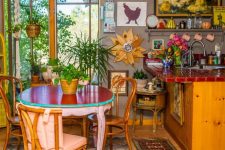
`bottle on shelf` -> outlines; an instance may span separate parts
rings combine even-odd
[[[200,13],[198,12],[196,12],[195,15],[194,19],[193,28],[197,29],[202,27],[202,18]]]
[[[192,21],[191,14],[189,14],[189,16],[187,20],[187,29],[191,29],[192,27]]]

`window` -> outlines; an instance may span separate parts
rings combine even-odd
[[[58,57],[62,59],[62,53],[70,48],[69,46],[74,45],[73,41],[76,37],[76,36],[80,37],[83,36],[89,38],[89,40],[98,38],[99,18],[99,1],[97,0],[58,0],[57,3],[57,39]]]

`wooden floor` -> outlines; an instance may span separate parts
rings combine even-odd
[[[169,139],[169,140],[174,146],[177,150],[182,150],[179,147],[168,133],[164,128],[158,127],[156,132],[154,134],[152,131],[152,126],[137,126],[134,134],[131,129],[130,127],[130,135],[133,137],[147,138],[154,137],[159,137]],[[81,134],[79,126],[74,126],[76,127],[69,125],[71,126],[66,125],[68,126],[64,127],[64,131],[65,133],[74,134],[80,135]],[[5,136],[5,128],[0,128],[0,150],[2,150],[3,144],[4,144]]]

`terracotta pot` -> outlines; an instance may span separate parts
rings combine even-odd
[[[78,79],[73,79],[70,84],[66,81],[68,80],[60,80],[61,86],[63,93],[64,94],[75,94],[77,89],[78,83]]]
[[[34,83],[38,83],[39,81],[39,76],[37,75],[32,75],[32,82]]]
[[[36,24],[28,24],[26,27],[26,32],[29,38],[32,38],[37,37],[40,33],[40,29],[41,31],[40,25]]]

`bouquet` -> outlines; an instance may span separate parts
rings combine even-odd
[[[167,45],[169,47],[168,50],[170,47],[173,52],[173,56],[175,66],[176,65],[180,65],[181,63],[181,56],[183,52],[188,50],[188,44],[186,40],[185,40],[175,33],[173,34],[171,34],[168,42]]]

